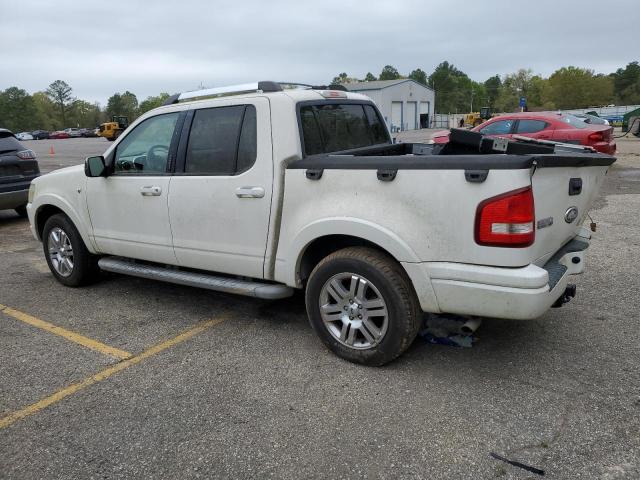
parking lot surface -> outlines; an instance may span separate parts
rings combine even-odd
[[[518,322],[486,319],[477,333],[478,343],[468,350],[428,344],[419,338],[404,356],[384,368],[366,368],[342,361],[322,347],[307,323],[302,294],[276,303],[109,274],[90,288],[70,289],[58,284],[49,273],[39,244],[30,234],[27,222],[6,210],[0,216],[0,478],[426,478],[539,478],[536,474],[491,458],[490,452],[545,470],[547,478],[640,478],[640,278],[640,140],[619,139],[619,160],[612,168],[591,216],[599,224],[587,257],[586,274],[576,278],[579,293],[572,302],[534,321]],[[42,172],[82,162],[85,156],[102,153],[110,144],[102,138],[24,142],[38,154]]]

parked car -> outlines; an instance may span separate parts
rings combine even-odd
[[[70,138],[70,135],[65,131],[54,131],[49,133],[49,139],[63,139]]]
[[[20,132],[15,135],[18,140],[23,141],[32,140],[35,138],[28,132]]]
[[[70,136],[68,137],[75,137],[73,138],[79,137],[83,136],[82,135],[81,129],[77,128],[68,128],[63,130]]]
[[[25,148],[11,131],[4,129],[0,129],[0,210],[13,209],[21,216],[27,217],[26,207],[28,200],[28,194],[31,181],[39,175],[39,168],[35,153],[31,150]]]
[[[581,113],[571,114],[588,124],[601,125],[608,125],[610,124],[608,120],[597,116],[585,113],[584,114]]]
[[[614,154],[616,150],[616,144],[613,135],[613,127],[604,125],[591,125],[571,114],[543,112],[538,113],[532,112],[524,112],[497,116],[470,130],[489,136],[496,136],[510,138],[517,135],[544,140],[583,145],[592,147],[599,152],[609,154]],[[447,143],[450,131],[436,132],[433,137],[433,143]]]
[[[49,138],[49,132],[44,130],[36,130],[32,132],[31,133],[31,134],[36,140],[47,139]]]
[[[96,137],[98,136],[94,129],[84,128],[80,129],[80,131],[81,137]]]
[[[519,154],[480,154],[478,147],[457,150],[455,137],[446,155],[435,145],[393,144],[383,118],[374,103],[364,95],[320,87],[286,90],[276,82],[259,82],[249,94],[247,85],[175,95],[163,107],[141,115],[102,155],[88,158],[84,165],[58,170],[35,180],[28,210],[32,232],[43,244],[44,256],[55,279],[73,288],[95,280],[98,269],[266,299],[290,297],[296,289],[305,289],[307,311],[312,328],[332,351],[347,360],[375,366],[392,360],[408,348],[421,328],[423,312],[471,315],[523,320],[539,317],[553,305],[561,305],[576,292],[568,277],[582,272],[591,234],[582,224],[614,157],[591,153],[554,156],[555,147],[517,143]],[[176,103],[218,93],[226,96]]]

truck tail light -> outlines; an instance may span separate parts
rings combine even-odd
[[[531,187],[520,188],[482,201],[477,208],[475,227],[475,239],[478,244],[488,246],[513,247],[525,247],[533,244],[535,237],[535,213],[533,193]]]

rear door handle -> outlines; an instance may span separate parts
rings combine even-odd
[[[142,186],[140,190],[141,195],[146,196],[160,196],[162,191],[161,187],[157,186]]]
[[[265,196],[265,192],[264,188],[257,186],[248,186],[244,187],[240,187],[235,190],[236,196],[240,198],[261,198]]]

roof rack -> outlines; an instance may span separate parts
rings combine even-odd
[[[282,91],[286,88],[301,88],[319,90],[335,90],[348,91],[345,87],[341,85],[317,86],[306,84],[291,82],[260,81],[251,83],[220,87],[204,89],[176,94],[169,97],[163,102],[163,106],[174,104],[186,100],[198,98],[231,95],[235,95],[247,93],[260,92],[269,93]]]

